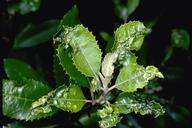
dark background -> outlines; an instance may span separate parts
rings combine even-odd
[[[28,14],[23,16],[17,15],[10,21],[6,13],[2,13],[1,18],[1,31],[0,54],[3,58],[6,57],[19,57],[15,54],[24,54],[28,57],[32,56],[33,52],[39,52],[44,62],[43,67],[48,71],[52,71],[52,56],[53,52],[51,42],[32,48],[26,50],[16,51],[12,52],[12,43],[15,35],[20,29],[28,23],[32,23],[37,24],[43,21],[50,19],[61,19],[66,12],[75,4],[76,4],[79,10],[81,23],[92,31],[96,36],[99,41],[100,47],[104,48],[105,44],[99,36],[99,32],[104,31],[111,33],[115,30],[115,22],[123,22],[118,19],[115,15],[114,10],[114,6],[111,0],[47,0],[43,0],[40,9],[36,12]],[[176,0],[141,0],[140,4],[136,11],[131,15],[128,20],[139,20],[141,21],[153,19],[159,16],[159,20],[157,24],[153,29],[151,34],[146,39],[149,45],[147,56],[148,64],[152,65],[159,66],[164,56],[165,48],[170,44],[170,38],[171,30],[177,28],[185,28],[192,36],[192,4],[190,4],[190,0],[174,1]],[[172,58],[168,62],[166,66],[175,67],[182,67],[184,70],[181,72],[183,77],[179,79],[172,81],[166,81],[162,82],[163,90],[159,95],[162,97],[169,99],[174,96],[175,98],[175,104],[179,106],[180,105],[186,106],[188,109],[192,109],[192,93],[191,89],[192,83],[191,81],[192,77],[192,47],[190,44],[190,48],[187,52],[181,49],[175,50]],[[6,10],[6,2],[2,1],[0,11]],[[47,77],[49,82],[53,83],[53,79],[50,73]],[[5,74],[3,70],[1,70],[2,78],[6,78]],[[165,67],[161,67],[162,71],[166,71]],[[31,64],[33,65],[33,60],[31,60]],[[3,66],[2,62],[0,66]]]

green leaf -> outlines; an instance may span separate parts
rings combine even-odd
[[[18,12],[19,13],[22,15],[27,14],[31,12],[35,12],[36,11],[40,8],[41,0],[22,0],[12,3],[8,3],[8,13],[12,15],[13,15]]]
[[[105,41],[107,42],[105,51],[106,53],[111,52],[114,44],[114,35],[110,35],[109,33],[105,32],[100,32],[100,35],[104,40]]]
[[[163,78],[162,72],[161,74],[156,67],[152,66],[147,66],[146,69],[142,66],[139,65],[135,63],[131,63],[126,66],[122,68],[117,78],[115,85],[117,89],[126,92],[133,92],[140,88],[142,88],[148,84],[148,81],[154,79],[156,77]]]
[[[115,6],[115,12],[118,17],[122,19],[123,19],[124,22],[126,22],[129,16],[135,11],[138,6],[140,2],[140,0],[125,0],[127,1],[119,0],[113,0],[113,2]]]
[[[111,106],[106,106],[106,107],[102,109],[97,111],[98,116],[103,120],[99,121],[99,124],[101,128],[110,128],[116,126],[117,123],[119,123],[122,117],[120,117],[118,112],[113,110],[113,107]]]
[[[3,114],[6,116],[17,119],[23,120],[27,120],[27,118],[30,112],[30,108],[32,103],[42,96],[46,94],[50,91],[50,88],[46,85],[40,82],[30,79],[25,79],[22,84],[17,85],[14,81],[8,80],[3,80]],[[31,119],[31,120],[49,116],[53,114],[54,113],[47,113],[49,114],[44,114],[37,116],[33,116]]]
[[[143,88],[147,84],[148,80],[147,82],[144,77],[143,77],[145,73],[145,71],[144,67],[141,66],[136,64],[137,63],[131,64],[133,63],[129,64],[121,69],[116,81],[115,85],[118,87],[115,87],[119,90],[127,92],[131,92],[135,91],[139,88]]]
[[[80,23],[79,17],[79,13],[78,9],[76,5],[74,5],[63,17],[63,18],[60,23],[61,28],[63,26],[75,27],[73,26],[76,25]]]
[[[53,35],[57,30],[59,24],[59,20],[49,20],[47,21],[46,21],[40,24],[35,26],[35,25],[28,24],[30,25],[28,25],[16,36],[14,44],[14,48],[26,48],[38,45],[39,44],[44,43],[51,39],[53,36]]]
[[[82,25],[77,25],[73,28],[65,28],[64,43],[69,44],[72,48],[73,51],[72,56],[74,63],[78,70],[82,72],[84,75],[92,77],[97,77],[97,76],[99,73],[101,62],[101,51],[98,46],[94,36],[93,36],[91,32],[90,32]]]
[[[55,39],[53,39],[54,43],[53,44],[54,51],[53,58],[53,70],[54,76],[56,83],[56,87],[58,87],[64,84],[66,85],[70,85],[68,84],[69,82],[69,77],[66,73],[66,71],[64,71],[59,59],[59,57],[57,55],[57,49],[59,45],[61,42],[59,42]]]
[[[115,32],[115,44],[113,49],[116,50],[118,49],[120,51],[132,50],[136,50],[136,51],[140,49],[142,45],[144,38],[146,34],[146,33],[150,30],[146,29],[147,28],[143,25],[144,24],[138,21],[131,21],[122,25],[118,28],[117,29]]]
[[[124,65],[125,66],[129,64],[131,62],[136,62],[137,58],[133,52],[133,50],[136,51],[138,51],[141,47],[143,43],[145,35],[149,32],[149,29],[145,28],[145,27],[142,22],[136,21],[131,21],[127,23],[120,26],[115,32],[115,43],[113,47],[113,51],[117,53],[118,55],[118,61],[120,65]]]
[[[72,51],[68,46],[67,49],[64,43],[62,44],[60,44],[57,50],[57,56],[59,57],[60,63],[61,64],[63,68],[70,77],[72,79],[78,83],[80,85],[86,87],[88,87],[89,83],[87,78],[80,72],[77,69],[73,63],[72,56],[71,58],[72,54],[71,56]]]
[[[85,103],[85,98],[83,93],[81,89],[76,85],[71,85],[71,86],[67,88],[63,86],[63,87],[56,89],[55,93],[55,97],[53,99],[53,104],[57,107],[65,111],[73,112],[77,112],[81,110]]]
[[[59,86],[56,90],[49,92],[49,93],[38,100],[34,102],[33,103],[31,108],[31,112],[29,118],[31,118],[31,116],[35,116],[40,114],[49,113],[52,111],[52,107],[56,107],[63,110],[64,111],[73,112],[77,112],[81,110],[85,103],[85,98],[82,91],[81,90],[77,85],[72,85],[68,87],[64,86]]]
[[[126,66],[131,63],[136,63],[137,59],[137,58],[134,53],[133,53],[129,51],[119,51],[118,58],[119,65],[120,64],[124,66]]]
[[[54,38],[58,36],[58,33],[60,36],[60,33],[63,28],[64,27],[68,26],[69,27],[74,27],[76,25],[81,23],[79,19],[79,13],[78,9],[76,5],[75,5],[65,14],[60,22],[57,32],[56,34],[55,32]]]
[[[182,29],[176,29],[172,31],[171,38],[171,43],[173,46],[174,47],[178,48],[182,48],[186,50],[189,48],[190,42],[190,36],[188,32],[186,30]]]
[[[43,78],[40,77],[35,70],[33,70],[31,66],[22,61],[16,59],[6,58],[8,59],[4,59],[4,68],[8,78],[14,80],[18,82],[22,82],[24,78],[34,79],[35,80],[44,81]]]
[[[55,78],[57,85],[58,86],[59,86],[65,83],[67,86],[68,77],[63,69],[63,67],[67,68],[69,66],[68,70],[65,72],[68,72],[69,76],[72,77],[73,80],[76,80],[77,78],[77,82],[82,85],[89,85],[86,83],[88,83],[84,76],[77,71],[73,71],[77,69],[72,65],[72,61],[71,58],[68,57],[68,55],[66,55],[66,51],[62,50],[62,48],[59,50],[58,46],[62,43],[59,37],[56,38],[58,39],[54,38],[54,54],[53,59],[54,57],[53,66],[53,70]],[[75,6],[73,6],[63,17],[58,28],[58,32],[56,33],[54,37],[58,34],[62,35],[62,33],[60,33],[60,31],[63,27],[64,26],[68,26],[73,27],[75,25],[80,23],[78,16],[79,16],[77,7]],[[56,55],[57,53],[56,49],[58,48],[58,53],[60,50],[62,54],[64,52],[65,55],[62,55],[58,54],[58,56]],[[59,56],[58,58],[59,55],[61,59],[59,60]],[[78,78],[74,77],[77,76],[78,76]],[[68,60],[68,61],[65,60],[69,59]],[[62,63],[62,67],[61,65]],[[60,61],[61,60],[61,63]],[[68,65],[69,64],[71,65]],[[73,74],[70,74],[71,73]]]
[[[120,112],[120,113],[127,114],[128,114],[132,112],[139,113],[142,115],[151,114],[155,115],[156,118],[164,113],[164,110],[160,104],[152,100],[149,100],[149,97],[143,93],[138,93],[138,92],[136,93],[122,93],[118,96],[116,101],[114,105],[117,107]]]
[[[151,80],[155,78],[156,77],[160,78],[164,78],[163,74],[160,72],[159,72],[158,68],[157,68],[153,66],[147,66],[145,72],[146,70],[145,76],[142,77],[144,77],[148,80]]]
[[[67,85],[68,81],[68,77],[65,73],[65,72],[62,67],[59,63],[60,63],[58,56],[57,57],[56,52],[53,57],[53,70],[54,76],[56,83],[56,85],[57,87],[62,85],[65,84]]]
[[[127,5],[127,6],[128,17],[136,10],[139,5],[140,1],[141,0],[128,0]]]
[[[32,117],[40,116],[45,114],[54,113],[54,111],[58,110],[54,108],[56,107],[55,106],[51,106],[50,99],[53,97],[54,91],[49,92],[47,95],[45,95],[37,100],[33,102],[32,103],[30,107],[30,111],[27,117],[27,120],[30,120],[34,118]],[[59,87],[61,87],[60,85]]]

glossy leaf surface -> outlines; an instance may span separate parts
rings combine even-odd
[[[23,81],[24,78],[27,78],[37,80],[43,81],[43,80],[31,66],[26,63],[22,61],[17,59],[7,58],[8,59],[4,59],[4,68],[8,78],[12,80],[18,81],[19,82]]]
[[[50,88],[46,85],[40,82],[33,80],[26,80],[22,82],[24,83],[17,85],[17,83],[16,82],[9,80],[4,80],[3,83],[3,114],[6,116],[17,119],[23,120],[27,120],[28,117],[30,112],[31,104],[36,100],[50,91]],[[46,117],[51,115],[54,113],[50,113],[48,114],[44,114],[36,116],[32,116],[30,120],[37,119],[44,117]]]

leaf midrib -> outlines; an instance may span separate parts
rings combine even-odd
[[[76,38],[74,42],[75,42],[75,45],[76,43],[82,53],[84,58],[85,58],[86,62],[91,69],[91,70],[94,75],[96,79],[97,77],[97,76],[94,71],[92,67],[89,63],[85,56],[83,51],[80,45],[78,44]]]
[[[143,73],[139,75],[135,75],[137,76],[130,78],[132,79],[128,79],[124,81],[114,85],[114,86],[118,87],[118,86],[123,84],[127,82],[135,79],[139,77],[145,75]]]
[[[9,93],[5,93],[2,95],[8,96],[22,100],[26,100],[32,102],[36,101],[33,99],[26,98],[20,97],[16,95],[13,95]]]

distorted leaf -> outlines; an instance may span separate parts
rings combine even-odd
[[[115,43],[114,50],[122,48],[120,49],[124,50],[136,50],[136,51],[140,49],[144,39],[144,37],[148,31],[148,29],[143,25],[144,24],[138,21],[131,21],[122,25],[118,28],[117,29],[115,32]]]
[[[148,100],[150,99],[144,93],[140,93],[136,92],[138,93],[122,93],[118,96],[116,101],[114,105],[117,107],[120,112],[120,113],[127,114],[132,113],[130,112],[140,113],[142,115],[151,114],[155,115],[156,118],[164,113],[164,110],[160,104],[152,100]]]
[[[127,92],[133,92],[140,88],[142,88],[147,85],[149,80],[154,79],[156,77],[163,78],[163,76],[161,72],[159,72],[157,68],[153,66],[147,66],[146,69],[142,66],[139,65],[135,63],[131,63],[126,66],[122,68],[118,76],[115,84],[116,88],[122,91]]]
[[[30,112],[31,104],[35,101],[42,96],[46,94],[50,91],[50,88],[46,85],[40,82],[30,79],[22,81],[22,84],[17,85],[17,83],[13,81],[9,80],[3,80],[3,114],[8,117],[23,120],[27,120],[28,117]],[[53,113],[44,114],[36,116],[34,116],[29,120],[38,119],[44,117],[46,117],[51,115],[55,112],[51,112]]]
[[[107,55],[105,56],[103,61],[102,64],[102,72],[105,78],[106,77],[111,77],[114,71],[114,67],[115,68],[113,64],[116,62],[118,55],[119,54],[113,53],[107,53],[109,54],[105,54]]]
[[[64,86],[60,86],[55,90],[50,92],[46,95],[45,95],[36,101],[32,103],[31,111],[30,114],[29,119],[34,116],[37,116],[43,114],[49,113],[53,111],[52,107],[56,107],[63,110],[64,111],[73,112],[77,112],[81,110],[85,103],[85,98],[83,93],[80,88],[76,85],[72,85],[68,87]]]
[[[119,123],[122,117],[120,117],[119,113],[113,110],[113,107],[109,106],[106,106],[106,107],[102,109],[97,111],[98,116],[103,120],[99,121],[99,124],[101,128],[110,128],[116,126],[117,123]]]
[[[85,103],[85,98],[83,93],[81,89],[76,85],[72,85],[68,88],[61,88],[63,87],[56,89],[54,96],[55,94],[55,97],[53,99],[53,105],[65,111],[73,112],[77,112],[81,110]]]
[[[145,36],[148,31],[142,23],[138,21],[131,21],[127,23],[120,26],[115,32],[115,43],[113,49],[117,54],[118,52],[118,60],[120,64],[125,66],[131,61],[136,61],[137,58],[133,52],[133,50],[138,51],[141,47]]]

